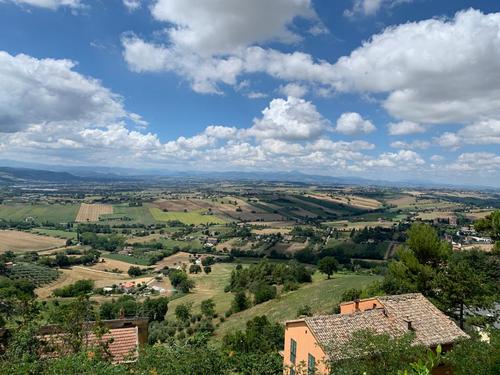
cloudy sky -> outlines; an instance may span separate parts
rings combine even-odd
[[[335,176],[356,176],[393,180],[407,179],[500,186],[500,3],[495,1],[425,0],[0,0],[0,159],[53,164],[160,168],[166,170],[294,171]]]

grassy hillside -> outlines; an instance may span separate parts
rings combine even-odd
[[[310,306],[314,314],[327,314],[332,313],[334,306],[338,303],[343,292],[348,289],[353,288],[362,288],[379,279],[378,276],[347,274],[338,274],[333,278],[329,280],[322,274],[316,273],[313,278],[313,283],[304,286],[295,291],[282,295],[277,299],[271,300],[229,317],[225,322],[221,324],[217,331],[218,337],[222,337],[227,333],[239,329],[243,329],[247,321],[257,316],[266,315],[270,320],[280,322],[296,318],[299,307],[306,305]]]
[[[314,313],[330,313],[339,300],[343,291],[352,288],[361,288],[379,279],[379,276],[348,274],[337,274],[329,281],[323,274],[315,273],[311,284],[305,285],[295,291],[284,294],[277,299],[260,304],[240,313],[234,314],[228,318],[219,327],[216,332],[219,337],[232,330],[244,328],[245,322],[259,315],[264,315],[275,321],[282,321],[295,318],[299,306],[310,305]],[[216,304],[216,310],[221,317],[229,309],[233,298],[232,293],[224,293],[224,287],[228,284],[231,272],[236,264],[217,264],[212,267],[212,273],[208,274],[190,275],[196,282],[196,287],[192,293],[185,295],[170,302],[167,317],[174,318],[175,312],[175,307],[182,303],[193,303],[193,313],[198,313],[202,299],[212,298]]]

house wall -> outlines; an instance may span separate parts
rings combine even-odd
[[[284,374],[290,374],[289,368],[293,365],[290,361],[291,347],[291,341],[292,337],[296,341],[297,346],[295,366],[306,373],[307,367],[308,355],[309,353],[315,357],[316,361],[316,374],[320,375],[327,374],[327,367],[325,361],[326,356],[324,352],[318,344],[314,336],[307,325],[304,321],[296,321],[292,322],[287,322],[285,328],[285,342],[283,354],[284,358]],[[302,372],[297,371],[297,375]]]
[[[358,309],[359,311],[363,311],[375,308],[383,308],[383,305],[375,298],[370,298],[372,299],[367,299],[359,300],[358,305]],[[351,302],[342,303],[340,306],[340,313],[343,314],[348,314],[352,313],[356,311],[356,302],[354,301],[349,301]]]

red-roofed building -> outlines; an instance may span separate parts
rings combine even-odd
[[[89,322],[86,328],[88,332],[83,338],[84,345],[90,348],[98,346],[103,344],[107,346],[107,350],[111,356],[112,361],[115,363],[131,362],[137,360],[139,353],[139,348],[146,343],[148,334],[148,319],[119,319],[117,320],[101,321],[108,332],[99,337],[95,334],[92,329],[95,322]],[[65,334],[56,326],[46,326],[41,329],[40,339],[46,344],[44,350],[43,355],[47,357],[55,357],[71,350],[65,342]]]
[[[393,337],[400,337],[411,330],[416,334],[414,343],[434,348],[440,345],[447,348],[460,338],[468,337],[456,324],[419,293],[378,297],[342,303],[340,307],[341,314],[316,316],[285,322],[284,365],[290,375],[295,375],[295,366],[304,363],[308,374],[328,374],[328,363],[339,359],[340,353],[336,353],[332,348],[345,346],[351,339],[354,332],[362,330],[371,330],[378,334],[387,334]]]

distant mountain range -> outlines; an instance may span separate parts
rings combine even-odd
[[[143,169],[112,167],[68,166],[48,165],[19,162],[8,160],[0,160],[0,184],[45,183],[68,183],[100,181],[98,182],[149,182],[158,183],[175,180],[219,181],[223,180],[230,181],[249,181],[280,182],[306,184],[375,186],[390,187],[454,188],[500,190],[496,187],[442,184],[425,181],[396,181],[374,180],[358,177],[347,177],[311,175],[296,171],[288,172],[246,172],[236,171],[220,172],[212,171],[208,172],[200,171],[167,171],[147,168]]]

